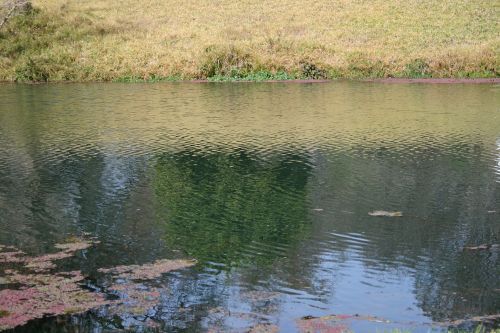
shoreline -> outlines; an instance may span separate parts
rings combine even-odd
[[[176,82],[199,83],[297,83],[301,84],[308,83],[319,83],[342,82],[364,82],[387,83],[399,84],[404,83],[414,83],[437,84],[500,84],[500,77],[498,78],[378,78],[356,79],[303,79],[281,80],[272,80],[254,81],[250,80],[232,81],[221,81],[199,80],[194,80],[178,81]]]
[[[180,83],[203,84],[211,83],[214,84],[220,84],[257,83],[277,83],[300,84],[314,84],[321,83],[344,82],[355,82],[393,84],[481,84],[500,84],[500,77],[496,78],[386,78],[336,79],[301,79],[279,80],[241,80],[215,81],[207,79],[183,80],[157,80],[153,81],[147,80],[141,80],[128,82],[116,81],[50,81],[42,82],[38,81],[30,82],[0,81],[0,85],[24,85],[69,84],[100,84],[104,83],[109,84],[138,84],[145,83],[149,84],[166,83]]]
[[[367,79],[362,81],[368,82],[391,83],[415,83],[438,84],[496,84],[500,83],[500,78],[382,78],[378,79]]]

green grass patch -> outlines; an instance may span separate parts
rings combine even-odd
[[[159,76],[152,74],[152,75],[145,77],[141,77],[130,75],[132,76],[123,76],[113,79],[112,78],[112,82],[123,83],[146,83],[169,82],[179,82],[184,80],[181,75],[167,76]]]
[[[0,32],[0,59],[10,67],[3,71],[0,65],[0,79],[19,82],[40,82],[86,80],[89,72],[85,68],[77,66],[75,62],[78,56],[78,48],[68,48],[67,45],[74,45],[93,35],[91,23],[82,18],[76,21],[74,26],[69,25],[59,18],[51,16],[39,9],[33,8],[29,12],[13,17]]]
[[[293,80],[299,78],[296,75],[280,71],[275,73],[267,71],[262,70],[256,72],[242,73],[235,71],[228,75],[220,74],[212,76],[207,78],[208,81],[213,82],[227,82],[250,81],[254,82],[273,81],[280,81]]]
[[[403,77],[420,78],[430,78],[431,76],[431,72],[429,64],[423,59],[415,59],[406,65],[404,70],[403,71],[401,76]]]

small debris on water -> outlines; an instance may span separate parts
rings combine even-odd
[[[404,214],[400,211],[389,211],[378,210],[370,212],[367,214],[371,216],[382,217],[402,217],[403,215]]]
[[[500,244],[480,244],[482,245],[474,246],[468,246],[464,247],[464,250],[474,251],[477,250],[486,250],[500,248]]]
[[[381,323],[391,323],[387,320],[386,320],[372,316],[355,315],[341,314],[336,315],[330,315],[319,317],[310,316],[305,316],[298,320],[297,321],[297,327],[300,333],[306,333],[325,332],[340,333],[349,332],[350,321],[367,321]]]

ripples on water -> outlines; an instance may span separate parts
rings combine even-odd
[[[74,264],[92,277],[97,268],[111,265],[150,262],[156,259],[183,256],[197,258],[200,263],[195,269],[169,275],[164,278],[165,296],[152,315],[162,326],[177,330],[242,329],[259,322],[275,323],[284,331],[295,331],[295,320],[306,315],[318,316],[335,313],[376,315],[397,322],[394,326],[420,327],[425,323],[500,312],[499,252],[463,252],[463,246],[500,242],[500,99],[497,85],[391,85],[364,83],[331,83],[327,84],[165,84],[149,85],[89,84],[33,86],[3,85],[0,89],[0,244],[12,244],[31,253],[45,253],[66,236],[86,232],[98,236],[102,244]],[[111,327],[117,324],[98,313],[62,321],[36,322],[26,330],[44,327],[65,329]],[[381,209],[403,211],[404,218],[368,217],[368,212]],[[141,318],[121,318],[121,326],[141,325]],[[356,323],[358,331],[373,331],[373,323]]]

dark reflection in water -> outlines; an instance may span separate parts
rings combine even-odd
[[[318,85],[259,84],[240,85],[132,85],[0,86],[0,244],[14,245],[32,254],[46,253],[70,235],[90,233],[102,242],[83,256],[65,262],[60,269],[82,269],[89,277],[89,286],[100,286],[98,268],[122,264],[147,263],[162,258],[192,257],[200,262],[195,268],[168,274],[150,284],[163,289],[161,301],[145,314],[114,316],[101,309],[79,316],[35,321],[16,331],[97,331],[120,328],[144,329],[146,318],[152,318],[162,329],[175,331],[244,330],[258,323],[277,324],[283,332],[296,331],[296,319],[306,315],[320,316],[334,313],[376,315],[394,322],[381,328],[408,327],[427,332],[429,322],[500,313],[500,251],[462,251],[465,245],[500,244],[500,100],[497,86],[380,85],[363,83],[333,83]],[[367,213],[379,209],[404,212],[401,218],[375,218]],[[372,322],[358,322],[352,329],[371,332],[380,327]]]
[[[161,155],[155,166],[155,193],[162,221],[166,228],[165,236],[168,242],[190,256],[199,260],[216,262],[220,265],[237,266],[244,262],[265,267],[271,265],[274,259],[284,255],[284,248],[295,246],[308,230],[310,226],[306,188],[312,167],[309,163],[307,156],[294,153],[276,156],[267,161],[257,160],[244,151],[238,151],[231,154],[213,154],[201,156],[185,152],[169,155]],[[262,255],[255,256],[251,253],[258,249]]]

